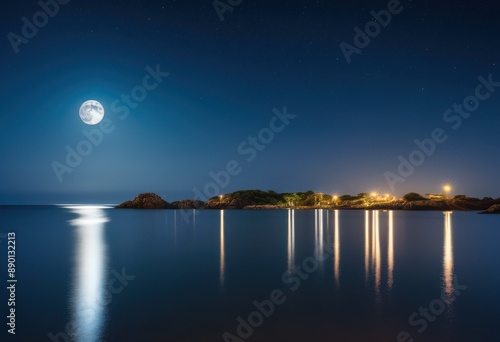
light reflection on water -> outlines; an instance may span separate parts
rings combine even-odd
[[[374,237],[375,243],[375,285],[376,299],[380,301],[381,287],[381,263],[380,230],[379,211],[375,209],[374,213],[375,219],[375,239]]]
[[[295,244],[295,210],[289,208],[288,213],[288,246],[287,250],[288,254],[287,261],[288,259],[288,272],[290,273],[292,272],[292,268],[294,264]]]
[[[220,284],[221,288],[224,288],[225,278],[225,243],[224,222],[224,210],[220,210],[220,263],[219,267],[220,277]]]
[[[388,267],[387,284],[389,289],[392,289],[393,284],[394,280],[393,281],[394,263],[394,238],[393,233],[394,235],[393,229],[394,231],[393,222],[393,211],[389,211],[388,236],[388,254],[387,269]]]
[[[366,210],[365,213],[365,265],[365,284],[366,284],[368,280],[369,272],[370,254],[369,256],[370,250],[370,211]]]
[[[73,279],[73,289],[70,301],[72,306],[72,322],[74,326],[74,341],[87,342],[101,341],[105,318],[105,300],[104,295],[105,291],[106,257],[106,245],[103,234],[105,223],[109,221],[104,210],[107,207],[91,206],[66,206],[69,211],[79,216],[69,222],[72,226],[76,227],[75,231],[76,239],[75,264]]]
[[[315,212],[315,238],[314,243],[315,249],[315,253],[317,253],[317,257],[321,259],[323,258],[325,237],[324,226],[325,217],[323,209],[317,209],[313,212]],[[319,267],[322,272],[323,269],[323,263],[318,263]]]
[[[335,212],[334,227],[334,270],[335,282],[337,286],[337,288],[340,287],[340,238],[339,215],[339,211],[335,209],[334,214]]]
[[[382,288],[382,246],[380,220],[380,210],[375,210],[373,211],[365,211],[364,226],[364,264],[365,284],[367,284],[371,274],[373,274],[374,288],[377,300],[380,299]],[[394,275],[394,261],[395,257],[394,252],[394,224],[393,211],[387,211],[387,219],[388,223],[387,230],[387,289],[391,290],[394,282],[393,273]],[[370,221],[370,215],[372,216]]]
[[[75,206],[66,208],[78,216],[69,222],[74,226],[77,243],[75,257],[74,286],[71,300],[75,327],[76,341],[92,342],[101,340],[106,319],[105,301],[106,247],[103,234],[105,223],[109,221],[103,207],[88,207]],[[374,292],[376,301],[380,303],[383,291],[392,289],[394,282],[395,252],[394,235],[397,225],[392,211],[384,212],[376,211],[366,211],[359,219],[359,227],[363,233],[360,242],[362,252],[364,246],[364,269],[365,283],[370,285]],[[314,233],[315,245],[322,254],[325,249],[324,242],[333,240],[333,275],[335,286],[340,289],[341,275],[341,234],[341,217],[343,213],[338,210],[333,210],[333,239],[329,234],[329,211],[315,210],[314,221]],[[447,297],[453,296],[453,272],[454,268],[451,213],[444,213],[443,272],[443,290]],[[295,209],[287,212],[288,229],[287,254],[287,272],[293,272],[293,265],[302,262],[295,257],[296,244],[295,237]],[[220,287],[225,289],[226,265],[226,232],[224,210],[221,209],[219,227],[219,265]],[[328,221],[325,229],[324,219]],[[363,262],[359,265],[363,271]],[[174,213],[174,223],[176,218]]]
[[[443,290],[448,300],[452,299],[454,290],[453,286],[454,268],[453,242],[452,231],[452,212],[444,212],[444,235],[443,258]]]
[[[379,301],[382,289],[382,244],[387,246],[387,259],[387,289],[391,289],[395,280],[393,279],[395,259],[394,248],[394,224],[393,211],[387,211],[387,241],[382,241],[381,236],[382,235],[380,223],[380,211],[376,210],[370,211],[366,210],[364,216],[364,259],[364,273],[365,285],[372,278],[375,295]],[[337,288],[340,288],[341,274],[341,225],[340,220],[341,212],[338,210],[334,210],[333,231],[333,236],[329,238],[332,242],[333,264],[333,276]],[[315,210],[314,223],[315,245],[321,253],[324,251],[324,244],[325,236],[323,228],[324,217],[322,209]],[[293,263],[294,245],[294,223],[293,225],[294,214],[293,210],[289,210],[288,217],[288,270],[291,271]],[[328,219],[328,211],[325,219]]]
[[[313,284],[319,279],[331,294],[330,300],[334,301],[349,294],[359,285],[363,294],[369,294],[370,303],[374,300],[374,308],[381,309],[376,314],[382,314],[385,305],[398,298],[402,276],[405,269],[406,245],[404,213],[389,211],[367,211],[317,210],[308,212],[290,209],[286,211],[263,213],[278,219],[274,229],[280,233],[277,243],[281,257],[276,261],[278,276],[286,269],[290,273],[294,272],[294,265],[302,265],[304,258],[314,255],[311,246],[313,241],[320,254],[327,253],[325,259],[305,283]],[[89,207],[75,207],[69,209],[78,216],[70,222],[76,229],[77,246],[75,260],[74,290],[72,294],[73,315],[78,331],[78,341],[100,341],[103,337],[103,329],[107,321],[107,311],[102,304],[105,279],[106,250],[103,233],[107,217],[103,208]],[[233,241],[237,227],[239,233],[248,231],[240,229],[233,217],[244,214],[250,216],[249,212],[228,211],[221,210],[217,212],[204,212],[211,221],[202,216],[198,219],[196,232],[201,240],[204,228],[209,227],[214,241],[208,246],[212,257],[208,266],[213,274],[214,288],[222,289],[223,296],[230,296],[235,287],[234,283],[237,279],[231,277],[237,264],[234,259],[233,248],[225,248],[237,245]],[[434,265],[442,269],[442,279],[436,278],[429,282],[448,296],[453,296],[454,264],[451,213],[444,213],[444,226],[440,216],[434,231],[439,239],[433,241],[438,247]],[[176,227],[177,220],[176,212],[168,212],[170,219],[169,231],[179,234],[179,251],[183,245],[182,238],[191,233],[181,225]],[[277,235],[270,234],[265,237],[273,243]],[[305,286],[298,293],[307,295]],[[249,236],[256,233],[249,228]],[[229,221],[225,225],[225,215]]]

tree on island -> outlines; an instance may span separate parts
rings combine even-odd
[[[287,195],[283,197],[283,198],[289,206],[295,206],[301,199],[301,197],[295,193],[292,194],[288,195]]]

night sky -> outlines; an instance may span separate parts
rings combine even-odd
[[[1,14],[2,42],[0,46],[1,64],[0,204],[119,203],[142,192],[155,192],[169,201],[195,197],[195,188],[212,196],[246,188],[288,192],[309,190],[338,195],[377,191],[401,196],[407,192],[439,193],[444,183],[452,183],[454,194],[500,197],[499,171],[500,101],[500,26],[498,1],[401,1],[399,5],[385,1],[220,1],[219,5],[232,9],[218,14],[211,0],[195,1],[100,1],[60,0],[59,9],[48,7],[54,16],[35,15],[42,10],[36,0],[3,3]],[[77,113],[81,104],[90,98],[101,102],[106,111],[105,127],[84,125]],[[79,145],[84,149],[91,145],[92,151],[70,168],[66,161],[68,149],[76,151]],[[383,28],[370,11],[387,13],[389,7],[395,12]],[[36,33],[25,28],[23,37],[23,17],[33,24],[33,15],[41,26]],[[355,43],[356,32],[364,31],[367,23],[373,37],[359,35]],[[213,180],[209,173],[219,174],[219,186],[207,186]],[[134,90],[140,101],[124,100]],[[402,158],[415,166],[398,168]],[[83,130],[92,136],[96,144],[79,142],[88,140]],[[340,47],[350,45],[352,54],[345,55]],[[420,151],[415,139],[428,143]],[[234,175],[224,178],[228,165]],[[146,77],[150,89],[141,88]]]

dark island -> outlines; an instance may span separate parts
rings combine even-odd
[[[425,197],[416,193],[409,193],[399,199],[393,196],[363,193],[354,196],[352,195],[334,196],[311,191],[292,193],[277,193],[273,191],[249,190],[242,190],[228,194],[212,197],[206,202],[198,200],[184,200],[168,203],[159,196],[153,193],[146,193],[138,195],[134,200],[125,202],[117,206],[118,209],[255,209],[285,209],[289,208],[300,209],[358,209],[381,210],[399,210],[474,211],[481,211],[486,214],[500,214],[500,198],[495,199],[487,197],[481,199],[459,195],[449,198],[442,195],[429,195]]]

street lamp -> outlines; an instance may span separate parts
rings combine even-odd
[[[451,185],[447,184],[443,186],[443,190],[447,199],[448,197],[449,199],[450,195],[452,189]]]

